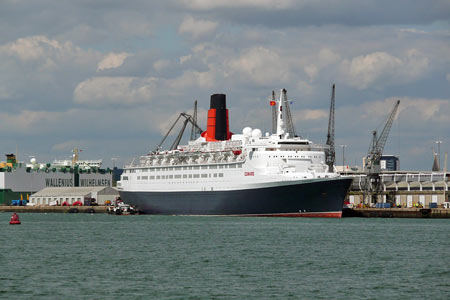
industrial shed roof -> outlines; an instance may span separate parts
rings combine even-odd
[[[92,193],[117,195],[119,194],[117,190],[111,187],[47,187],[37,192],[32,195],[34,197],[42,197],[73,196],[86,196]]]

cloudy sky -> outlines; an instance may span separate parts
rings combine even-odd
[[[238,133],[245,126],[270,131],[271,117],[268,102],[272,90],[287,89],[298,134],[320,143],[325,143],[332,83],[336,83],[336,139],[338,164],[342,164],[342,144],[346,144],[345,159],[351,165],[359,165],[369,146],[372,129],[381,130],[385,119],[397,98],[401,100],[398,117],[393,125],[384,153],[399,155],[402,170],[430,170],[432,165],[432,149],[440,139],[442,156],[450,147],[450,0],[413,1],[401,0],[273,0],[151,0],[109,1],[71,0],[0,0],[0,102],[3,107],[0,116],[1,155],[19,150],[19,158],[27,161],[32,154],[41,162],[70,157],[72,148],[82,149],[81,159],[103,158],[105,166],[112,165],[111,158],[115,157],[119,166],[129,163],[133,158],[155,148],[180,112],[191,112],[194,100],[198,98],[200,126],[206,128],[205,117],[211,93],[225,93],[230,114],[231,130]]]

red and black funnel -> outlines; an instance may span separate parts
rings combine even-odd
[[[228,110],[226,107],[226,94],[212,94],[210,102],[210,108],[208,112],[207,129],[206,131],[202,133],[202,137],[206,137],[206,141],[219,141],[226,140],[230,139],[232,134],[229,130]]]

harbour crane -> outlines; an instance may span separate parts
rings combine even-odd
[[[190,140],[195,140],[198,136],[198,130],[195,129],[197,128],[193,125],[191,129],[191,133]],[[192,123],[195,124],[197,124],[197,100],[195,100],[194,104],[193,121]]]
[[[364,167],[367,176],[365,185],[364,194],[369,196],[371,200],[376,200],[381,190],[380,177],[381,169],[380,162],[383,151],[391,128],[398,108],[401,100],[397,100],[391,112],[388,117],[384,127],[379,137],[376,130],[372,132],[372,139],[369,148],[368,154],[365,160]]]
[[[335,84],[333,84],[332,89],[331,102],[330,107],[329,120],[327,138],[326,145],[328,146],[326,150],[325,151],[325,156],[327,166],[328,164],[328,169],[329,173],[334,171],[335,156],[335,146],[334,142],[335,130]]]

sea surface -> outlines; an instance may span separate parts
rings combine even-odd
[[[372,219],[354,218],[332,219],[286,218],[190,217],[164,216],[117,216],[101,214],[20,214],[22,225],[8,225],[10,213],[0,213],[0,299],[331,299],[450,299],[450,219]]]

